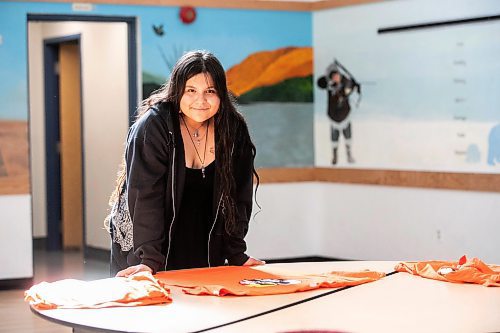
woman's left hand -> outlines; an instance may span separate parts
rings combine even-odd
[[[262,265],[266,264],[266,262],[262,260],[257,259],[252,257],[249,257],[245,263],[244,262],[243,266],[255,266]]]

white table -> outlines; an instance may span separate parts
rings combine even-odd
[[[397,332],[451,332],[455,333],[466,332],[500,332],[500,287],[485,287],[480,285],[447,283],[423,278],[406,273],[396,273],[378,281],[354,287],[279,311],[221,328],[216,332],[279,332],[309,330],[332,330],[342,332],[382,332],[386,333]]]
[[[277,313],[285,310],[274,311],[287,306],[319,295],[331,293],[333,289],[321,289],[310,291],[290,294],[246,297],[230,297],[198,296],[186,295],[178,288],[171,288],[173,303],[164,305],[125,308],[79,309],[31,310],[36,314],[44,318],[63,325],[73,327],[75,332],[192,332],[201,331],[216,327],[222,327],[226,324],[243,320],[250,323],[256,320],[260,322],[260,314],[268,312]],[[393,271],[396,262],[354,261],[347,262],[330,262],[269,264],[257,267],[263,271],[281,274],[320,273],[339,270],[352,271],[367,269],[388,273]],[[338,292],[332,295],[340,294],[348,290],[361,287],[357,286]],[[305,303],[316,302],[322,298],[316,298]],[[229,332],[233,331],[231,326],[227,326]],[[280,323],[276,322],[274,327],[279,327]]]
[[[67,309],[32,311],[44,318],[74,328],[75,332],[191,332],[207,331],[214,332],[279,332],[313,330],[328,330],[354,332],[500,332],[500,288],[468,284],[456,284],[426,279],[406,273],[396,273],[374,282],[349,288],[317,290],[291,294],[266,296],[240,297],[193,296],[184,294],[179,288],[172,288],[173,304],[128,308],[85,309],[73,310]],[[337,262],[270,264],[257,268],[264,271],[282,274],[319,273],[336,270],[353,271],[367,269],[390,273],[397,262],[357,262]]]

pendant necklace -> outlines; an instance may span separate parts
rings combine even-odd
[[[192,133],[188,130],[190,137],[194,138],[198,147],[200,147],[201,141],[200,131],[199,131],[204,125],[204,123],[202,123],[199,127],[195,129],[191,128],[192,131],[193,129],[193,133],[191,134]],[[186,123],[185,123],[184,119],[183,119],[185,126],[187,125],[186,129],[187,128],[191,127]]]
[[[197,143],[199,147],[201,142],[200,135],[199,131],[200,129],[203,125],[203,122],[197,129],[194,129],[192,136],[192,137],[196,139],[196,143]]]
[[[184,118],[184,115],[182,115],[181,118],[190,138],[196,153],[201,164],[202,177],[205,178],[205,167],[204,163],[206,158],[206,152],[208,137],[209,121],[208,119],[207,124],[205,136],[205,144],[204,148],[203,159],[201,159],[201,157],[196,147],[196,145],[193,139],[194,136],[195,138],[199,136],[198,129],[202,127],[203,123],[196,131],[195,129],[196,136],[193,134],[192,136],[187,125]],[[198,139],[198,146],[200,142]]]

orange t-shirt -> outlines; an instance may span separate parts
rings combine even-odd
[[[159,272],[154,276],[165,285],[181,287],[185,293],[195,295],[207,295],[224,296],[228,295],[249,296],[292,293],[322,288],[338,288],[348,286],[353,286],[378,280],[386,274],[372,271],[346,272],[332,272],[321,274],[310,274],[293,276],[273,274],[245,266],[222,266],[220,267],[204,268]]]
[[[395,270],[399,272],[405,272],[431,279],[450,282],[461,283],[469,283],[480,284],[486,286],[500,286],[500,266],[496,265],[488,265],[477,258],[467,260],[466,256],[462,256],[458,262],[448,261],[433,261],[411,262],[402,262],[396,265]]]
[[[84,281],[72,279],[68,279],[52,282],[42,282],[33,286],[25,292],[25,299],[34,307],[41,310],[60,308],[98,308],[122,306],[137,306],[155,304],[167,303],[171,302],[170,292],[167,288],[154,278],[152,274],[148,272],[140,272],[126,278],[122,277],[116,277],[92,281]]]

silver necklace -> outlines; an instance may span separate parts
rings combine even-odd
[[[188,129],[188,134],[189,132],[191,138],[192,136],[196,141],[196,143],[198,146],[199,147],[201,143],[201,137],[199,131],[202,126],[203,128],[204,123],[203,123],[196,129],[192,129],[193,131],[192,135]],[[184,118],[183,120],[186,126],[188,127],[186,128],[191,127],[185,123]]]
[[[202,123],[198,128],[194,129],[192,136],[192,137],[198,139],[198,143],[199,146],[199,142],[200,140],[198,138],[200,137],[199,131],[200,129],[204,124]]]
[[[205,136],[205,144],[204,148],[203,159],[201,159],[201,157],[196,147],[196,145],[193,139],[194,136],[195,138],[199,135],[197,132],[196,136],[192,135],[185,121],[184,116],[183,114],[181,117],[184,125],[188,133],[196,153],[200,161],[201,165],[202,177],[205,178],[205,166],[204,164],[206,156],[206,150],[208,138],[209,120],[207,122],[207,126]],[[200,142],[198,139],[198,144],[199,146]],[[201,128],[202,124],[198,129]]]

